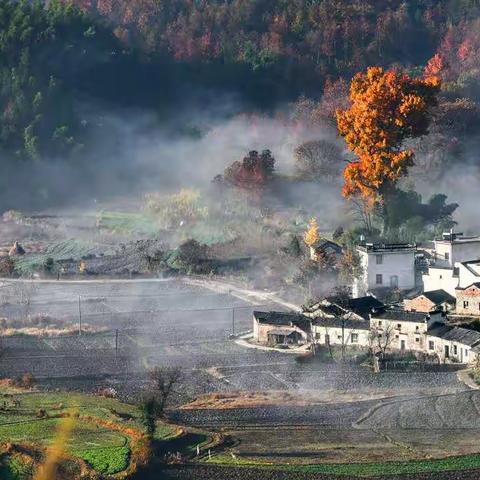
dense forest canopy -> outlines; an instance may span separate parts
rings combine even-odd
[[[321,180],[324,170],[324,153],[344,147],[337,140],[314,151],[311,147],[325,140],[310,133],[312,129],[336,133],[335,110],[349,108],[348,86],[353,76],[371,66],[401,70],[411,77],[436,76],[442,81],[442,89],[427,137],[411,140],[408,147],[418,154],[412,172],[443,171],[453,162],[466,157],[475,148],[479,118],[480,2],[476,0],[353,0],[232,0],[228,1],[194,0],[76,0],[26,1],[0,0],[0,152],[2,165],[52,163],[79,165],[89,161],[100,165],[107,156],[117,155],[100,148],[98,139],[117,141],[106,129],[100,111],[123,108],[152,112],[159,126],[172,125],[180,116],[184,120],[175,133],[190,136],[206,134],[206,118],[214,108],[223,108],[223,94],[233,95],[235,102],[232,114],[269,115],[281,113],[289,129],[308,130],[302,141],[291,147],[291,157],[297,161],[296,172],[308,179]],[[342,153],[339,165],[329,164],[329,174],[338,175],[345,163]],[[278,161],[275,145],[267,144],[248,149],[271,149]],[[199,106],[203,116],[193,120],[192,105]],[[224,168],[240,158],[224,158]]]

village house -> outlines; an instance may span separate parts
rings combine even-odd
[[[315,303],[302,307],[302,313],[306,316],[313,319],[322,318],[333,318],[345,316],[347,318],[354,320],[369,320],[369,315],[373,310],[383,308],[384,304],[374,297],[370,295],[357,298],[346,298],[330,297]]]
[[[370,326],[370,322],[364,320],[340,318],[319,318],[312,321],[312,332],[315,345],[348,346],[363,348],[368,347],[369,343]]]
[[[456,300],[455,297],[443,290],[435,290],[416,295],[411,298],[404,299],[404,309],[408,311],[429,313],[442,312],[447,312],[454,309]]]
[[[449,361],[470,364],[477,362],[480,352],[480,333],[476,331],[464,328],[435,323],[429,328],[427,336],[427,353],[436,356],[440,362],[444,363]]]
[[[269,346],[284,345],[299,345],[307,343],[311,334],[311,319],[297,313],[281,312],[265,312],[253,311],[253,338],[255,342]]]
[[[320,239],[314,244],[310,248],[310,256],[311,260],[318,261],[323,258],[327,258],[332,260],[332,262],[336,262],[343,253],[343,248],[338,244],[332,241],[325,239]]]
[[[386,309],[372,313],[370,323],[370,329],[378,335],[383,335],[386,343],[386,350],[415,351],[419,352],[424,350],[426,346],[426,336],[429,322],[431,318],[429,314],[418,312],[409,312],[404,310],[394,309]]]
[[[410,290],[416,287],[416,278],[415,261],[416,245],[412,244],[381,244],[365,243],[367,244],[357,246],[356,250],[359,256],[362,269],[362,274],[354,280],[352,291],[354,297],[360,297],[365,295],[370,292],[380,289],[387,289]]]
[[[464,288],[460,287],[457,287],[456,292],[456,308],[455,312],[457,315],[474,316],[480,316],[480,282],[476,282]]]
[[[443,239],[433,241],[434,246],[431,255],[431,264],[426,273],[422,276],[424,291],[444,290],[455,297],[455,291],[457,287],[465,287],[477,281],[480,281],[480,237],[467,237],[462,234],[451,231],[443,234]]]

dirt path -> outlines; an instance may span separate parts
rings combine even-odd
[[[184,277],[184,282],[189,285],[206,288],[218,293],[227,293],[251,304],[266,303],[274,303],[290,310],[299,312],[302,310],[296,305],[286,301],[280,297],[274,292],[266,292],[242,288],[233,284],[214,280],[198,279],[188,277]]]

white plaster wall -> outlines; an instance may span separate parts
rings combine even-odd
[[[392,286],[390,280],[392,276],[398,276],[398,289],[410,289],[415,287],[415,260],[414,251],[410,252],[388,252],[382,253],[383,257],[382,264],[376,264],[376,257],[378,254],[369,252],[365,271],[367,276],[366,281],[368,289]],[[380,285],[376,283],[376,274],[382,274],[384,282]]]
[[[459,283],[459,279],[453,276],[453,268],[429,268],[428,273],[422,276],[424,287],[424,291],[426,292],[440,289],[444,290],[453,296],[455,296],[455,290]]]
[[[327,327],[320,325],[313,325],[313,331],[316,344],[323,345],[325,344],[325,339],[326,335],[330,335],[330,345],[342,345],[342,327]],[[353,346],[368,347],[369,343],[368,339],[369,335],[369,330],[344,328],[344,344]],[[352,332],[358,334],[358,342],[352,343],[351,338]],[[319,334],[321,338],[317,338]]]
[[[475,353],[471,351],[470,346],[464,345],[458,342],[442,339],[438,337],[427,335],[426,352],[430,354],[437,354],[441,361],[445,363],[445,345],[448,345],[450,348],[450,359],[456,358],[459,362],[469,364],[475,363],[477,357]],[[434,342],[434,348],[432,351],[429,346],[431,340]],[[457,348],[457,354],[455,354],[455,345]]]
[[[465,288],[469,286],[473,283],[480,281],[480,277],[471,272],[470,270],[460,263],[457,263],[456,266],[458,269],[458,274],[459,278],[458,287]]]
[[[452,266],[457,262],[464,262],[466,261],[480,259],[480,240],[468,242],[454,243],[442,241],[435,241],[435,250],[437,258],[437,265],[442,266]],[[445,260],[445,253],[449,253],[449,261]]]
[[[405,351],[424,351],[426,346],[425,340],[427,329],[427,322],[412,322],[380,319],[372,317],[371,322],[371,328],[382,330],[391,329],[393,339],[389,345],[389,349],[401,350],[401,340],[405,340]],[[400,324],[400,328],[398,328],[398,324]]]

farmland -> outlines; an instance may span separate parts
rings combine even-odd
[[[250,329],[253,308],[282,308],[272,296],[225,287],[219,292],[216,282],[194,283],[177,278],[169,280],[142,280],[48,281],[24,282],[21,287],[29,295],[29,302],[10,301],[3,304],[0,315],[13,319],[44,314],[76,326],[78,330],[65,335],[11,335],[3,339],[4,356],[0,365],[3,375],[14,377],[31,372],[47,392],[32,394],[31,398],[48,405],[71,402],[81,393],[58,398],[57,388],[80,392],[92,392],[105,387],[114,388],[123,400],[136,403],[146,385],[146,370],[154,366],[180,366],[187,374],[175,394],[167,414],[173,424],[182,425],[228,439],[213,450],[210,460],[204,456],[197,463],[198,472],[222,472],[221,468],[274,468],[280,479],[283,470],[294,469],[296,475],[331,474],[348,475],[385,470],[384,462],[407,462],[398,470],[407,474],[430,470],[476,468],[479,394],[468,390],[458,379],[455,372],[385,372],[376,376],[361,366],[297,362],[294,356],[242,347],[228,336]],[[78,433],[90,443],[94,434],[104,450],[90,451],[84,442],[71,445],[72,454],[96,466],[99,471],[110,472],[124,467],[129,445],[120,431],[93,430],[86,423]],[[6,426],[5,435],[19,441],[40,434],[35,425],[16,429]],[[258,392],[250,407],[247,393],[243,404],[231,402],[219,407],[222,391],[226,398],[236,398],[237,392]],[[3,282],[3,295],[19,298],[16,281]],[[468,428],[456,429],[455,414],[461,407]],[[81,323],[103,328],[98,332],[80,332]],[[45,431],[53,432],[57,420],[49,418]],[[97,417],[110,414],[103,407],[91,413]],[[436,463],[431,460],[454,455],[450,461]],[[183,469],[167,470],[182,479]],[[135,408],[128,405],[126,413],[135,417]],[[178,445],[188,454],[193,453],[189,446]],[[54,395],[55,400],[49,401],[43,396]],[[106,451],[115,453],[106,460]],[[191,401],[188,408],[178,408]],[[201,395],[215,394],[209,399]]]
[[[0,443],[11,445],[2,459],[3,468],[15,479],[27,478],[29,471],[33,470],[44,448],[48,447],[56,437],[59,426],[65,416],[74,415],[74,428],[64,448],[67,456],[74,463],[70,468],[84,470],[92,469],[101,474],[108,475],[119,473],[132,468],[137,459],[136,454],[144,440],[144,435],[139,412],[137,408],[114,399],[70,393],[45,393],[34,390],[24,391],[3,386],[0,391],[3,404],[0,419]],[[177,429],[173,426],[159,425],[158,440],[177,435]],[[30,453],[23,457],[15,453]]]

